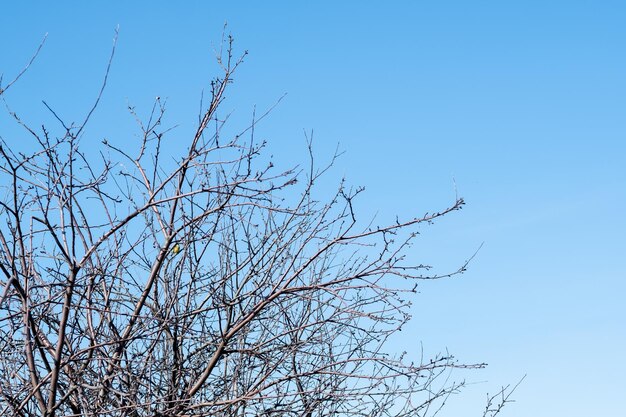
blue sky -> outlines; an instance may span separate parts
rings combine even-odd
[[[414,306],[414,321],[397,342],[400,351],[420,340],[429,353],[448,349],[463,361],[487,361],[488,370],[464,375],[471,384],[466,393],[455,397],[439,416],[480,415],[485,394],[528,375],[504,415],[542,417],[626,414],[623,400],[626,341],[625,273],[626,139],[626,3],[619,1],[524,1],[300,2],[120,2],[9,2],[0,17],[0,70],[7,81],[26,62],[46,31],[50,35],[37,62],[7,95],[10,105],[30,121],[50,120],[39,101],[45,100],[68,119],[80,119],[97,93],[108,57],[115,25],[120,24],[120,36],[109,84],[94,123],[93,138],[128,134],[134,123],[125,112],[127,102],[147,112],[155,96],[168,97],[170,119],[183,133],[194,128],[200,92],[215,73],[212,52],[226,21],[238,48],[250,51],[226,102],[235,123],[249,120],[253,106],[266,109],[285,93],[286,97],[259,128],[277,159],[296,160],[304,156],[304,130],[314,129],[317,153],[322,160],[338,147],[345,152],[330,175],[337,180],[345,175],[351,184],[367,186],[359,207],[364,218],[376,214],[381,221],[440,209],[454,201],[455,187],[468,203],[465,209],[424,230],[412,256],[446,271],[466,260],[483,241],[484,245],[464,276],[423,285]]]

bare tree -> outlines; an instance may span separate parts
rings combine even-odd
[[[325,201],[317,200],[315,185],[328,166],[317,167],[309,141],[309,166],[280,171],[260,156],[265,144],[254,139],[255,121],[233,137],[223,134],[224,121],[218,111],[241,60],[233,57],[231,38],[217,57],[223,73],[211,83],[211,98],[199,120],[198,128],[175,163],[163,149],[172,132],[162,125],[166,105],[158,98],[145,121],[135,114],[141,129],[141,141],[123,146],[105,141],[97,152],[85,127],[100,98],[81,123],[66,123],[50,110],[60,123],[57,129],[29,127],[16,113],[9,111],[34,143],[27,154],[12,150],[11,138],[1,138],[0,263],[2,290],[0,302],[0,416],[330,416],[385,416],[432,415],[463,383],[449,383],[445,377],[451,368],[481,368],[483,364],[462,365],[446,354],[412,363],[385,350],[387,340],[409,320],[409,300],[419,280],[435,278],[424,265],[411,265],[404,259],[419,226],[461,208],[461,199],[439,212],[381,226],[359,224],[352,202],[362,190],[341,186]]]

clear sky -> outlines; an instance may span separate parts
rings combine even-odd
[[[212,52],[226,20],[239,48],[250,51],[225,104],[234,111],[233,122],[249,120],[254,105],[263,110],[287,92],[285,99],[259,128],[277,159],[296,160],[304,155],[303,129],[314,129],[317,153],[322,160],[338,146],[346,152],[330,175],[367,188],[359,206],[365,217],[376,214],[381,221],[440,209],[454,201],[455,187],[468,203],[465,209],[424,230],[411,256],[446,272],[463,262],[484,242],[466,275],[423,285],[414,305],[414,321],[397,341],[397,350],[409,349],[419,339],[428,353],[449,350],[462,361],[486,361],[491,366],[486,371],[452,376],[472,383],[466,393],[453,398],[441,417],[480,415],[485,395],[528,374],[504,417],[625,416],[626,288],[626,7],[625,1],[495,1],[415,1],[215,2],[114,1],[102,2],[5,2],[0,15],[0,70],[7,81],[22,67],[47,31],[49,37],[39,59],[6,98],[28,121],[40,123],[44,99],[66,119],[82,119],[99,88],[116,24],[121,25],[118,49],[100,111],[94,121],[93,141],[108,135],[127,135],[134,123],[124,110],[129,103],[147,112],[155,96],[168,97],[170,121],[181,124],[181,133],[191,129],[198,113],[199,93],[215,73]]]

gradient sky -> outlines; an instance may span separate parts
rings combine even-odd
[[[625,416],[626,334],[626,243],[626,3],[622,1],[476,1],[300,2],[77,2],[5,2],[0,17],[0,69],[5,83],[25,64],[45,33],[49,36],[37,62],[7,94],[8,103],[27,120],[37,124],[51,119],[41,104],[43,98],[66,119],[81,120],[99,89],[116,24],[120,25],[119,43],[107,89],[89,134],[94,141],[134,131],[134,123],[125,110],[128,103],[147,113],[155,96],[168,97],[170,122],[179,124],[181,134],[192,130],[197,117],[200,92],[216,72],[211,47],[219,42],[224,21],[236,40],[236,47],[250,52],[225,103],[233,112],[233,124],[249,121],[253,106],[264,110],[287,92],[285,99],[259,127],[259,135],[268,139],[276,160],[300,160],[305,154],[303,130],[314,129],[316,152],[322,162],[337,148],[346,151],[330,174],[328,187],[344,175],[351,184],[367,186],[359,207],[365,219],[375,214],[381,220],[419,215],[451,204],[457,192],[467,200],[466,208],[425,229],[411,256],[444,272],[454,269],[484,244],[465,275],[423,285],[413,307],[414,320],[392,348],[409,351],[420,340],[427,352],[451,351],[463,362],[488,361],[488,370],[452,376],[472,383],[464,393],[452,398],[440,417],[480,416],[486,394],[527,375],[503,417]],[[8,140],[7,115],[1,115],[0,134]]]

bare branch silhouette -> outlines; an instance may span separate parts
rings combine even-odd
[[[464,383],[447,383],[446,376],[452,368],[477,369],[485,364],[460,364],[448,353],[414,363],[387,351],[387,342],[409,319],[409,300],[419,280],[436,278],[425,265],[408,263],[406,256],[421,224],[429,223],[463,207],[462,198],[436,212],[378,226],[360,223],[352,202],[363,190],[346,188],[343,181],[326,202],[315,199],[317,183],[330,167],[316,164],[310,140],[308,167],[279,170],[261,157],[266,143],[256,141],[254,126],[266,113],[232,137],[222,134],[219,112],[227,89],[244,57],[234,56],[231,36],[226,38],[217,58],[223,73],[211,82],[211,98],[180,155],[167,154],[163,145],[175,133],[162,125],[166,104],[158,97],[146,121],[133,112],[141,131],[137,144],[120,144],[104,140],[97,150],[86,127],[105,88],[107,75],[93,107],[79,124],[61,122],[59,135],[46,128],[30,128],[12,113],[34,141],[30,153],[13,152],[9,138],[0,143],[0,214],[4,220],[0,226],[0,414],[10,416],[329,416],[427,416]],[[484,415],[494,416],[498,411],[490,403]]]

